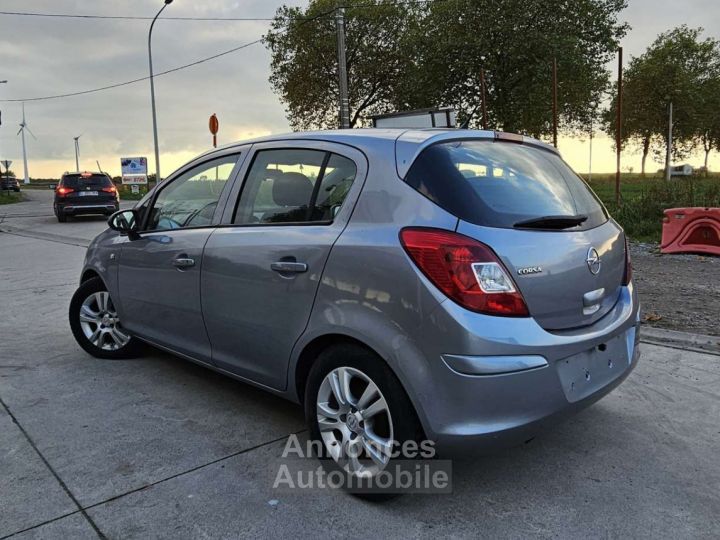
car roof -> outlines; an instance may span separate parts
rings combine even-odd
[[[366,153],[370,153],[388,145],[394,145],[397,171],[399,176],[403,178],[419,153],[430,145],[443,141],[476,139],[501,140],[505,138],[544,149],[558,154],[557,148],[532,137],[488,130],[455,129],[443,128],[409,129],[405,128],[359,128],[355,129],[302,131],[270,135],[231,143],[209,150],[199,157],[211,155],[216,152],[231,149],[242,145],[289,140],[313,140],[340,143],[352,146]]]

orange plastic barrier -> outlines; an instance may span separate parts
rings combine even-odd
[[[661,247],[661,253],[699,253],[720,256],[720,208],[675,208],[664,211]]]

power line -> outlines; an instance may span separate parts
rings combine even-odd
[[[97,20],[117,20],[140,21],[152,20],[154,17],[144,16],[108,15],[82,14],[56,13],[34,12],[4,11],[0,11],[0,16],[17,16],[47,18],[84,19]],[[253,21],[272,21],[275,17],[190,17],[166,16],[161,19],[171,21],[196,21],[213,22],[228,21],[232,22]],[[361,4],[337,6],[338,8],[355,9],[373,8],[391,6],[429,4],[437,2],[448,1],[446,0],[399,0],[395,2]],[[317,17],[299,18],[300,19],[313,20]]]
[[[89,94],[137,83],[151,79],[148,76],[143,77],[106,86],[87,90],[55,95],[29,98],[2,99],[0,102],[20,102],[43,101],[70,97]],[[153,75],[153,78],[189,68],[241,50],[262,42],[262,38],[251,42],[235,47],[214,55],[180,66],[158,73]],[[329,10],[303,20],[300,24],[305,24],[329,15],[335,13],[335,8]]]
[[[88,90],[45,96],[26,98],[0,99],[0,103],[26,102],[43,101],[77,96],[100,92],[133,84],[150,79],[149,75],[131,80]],[[153,78],[186,69],[236,52],[262,42],[262,38],[256,40],[202,59],[155,74]],[[398,2],[383,4],[360,4],[348,7],[349,9],[356,8],[381,7],[396,5],[425,4],[448,1],[449,0],[404,0]],[[54,14],[31,14],[23,12],[0,12],[0,15],[7,14],[13,14],[37,16],[61,16],[91,18],[128,18],[117,16],[89,16]],[[344,6],[337,6],[331,9],[313,16],[301,19],[301,25],[334,14],[337,9]],[[226,19],[230,20],[275,20],[273,19]],[[191,19],[195,20],[211,20],[209,19]],[[169,20],[163,16],[162,20]]]
[[[149,75],[131,80],[102,87],[76,92],[46,96],[29,98],[3,99],[0,102],[25,102],[40,101],[70,97],[88,94],[116,88],[144,81],[150,79]],[[262,38],[205,58],[164,71],[154,74],[154,78],[201,64],[238,51],[262,42]]]
[[[123,20],[139,21],[152,20],[154,17],[136,16],[123,16],[101,15],[79,14],[52,13],[32,12],[20,12],[0,11],[0,15],[13,16],[25,16],[30,17],[53,18],[86,19]],[[235,17],[171,17],[163,17],[163,20],[186,21],[267,21],[274,20],[271,18]]]

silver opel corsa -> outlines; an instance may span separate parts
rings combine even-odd
[[[528,137],[491,131],[362,129],[285,134],[234,144],[205,153],[174,173],[130,210],[118,211],[88,249],[79,287],[68,311],[73,334],[86,352],[103,359],[136,355],[145,342],[303,404],[312,440],[319,442],[326,460],[355,473],[382,470],[393,458],[393,444],[430,439],[444,455],[527,441],[545,425],[593,403],[623,381],[637,363],[639,309],[624,232],[590,190],[550,146]]]

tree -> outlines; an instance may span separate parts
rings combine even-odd
[[[385,0],[350,0],[347,12],[347,48],[352,126],[358,124],[364,115],[388,111],[446,105],[456,107],[461,121],[469,119],[472,126],[480,126],[479,115],[470,116],[480,108],[480,67],[485,68],[489,115],[492,126],[535,135],[550,134],[552,127],[551,72],[553,57],[557,58],[559,75],[559,112],[564,129],[584,128],[589,122],[593,103],[599,101],[609,79],[605,66],[628,27],[618,22],[617,15],[626,6],[626,0],[504,0],[458,0],[428,3]],[[285,104],[292,128],[337,126],[337,76],[335,31],[331,16],[321,17],[335,6],[334,0],[312,0],[306,10],[284,7],[278,11],[265,41],[272,54],[271,83]]]
[[[628,67],[624,72],[622,141],[639,146],[642,150],[642,172],[644,176],[646,159],[650,152],[658,162],[669,153],[676,159],[684,159],[693,149],[702,135],[699,121],[702,115],[700,110],[704,92],[710,92],[709,82],[718,72],[719,53],[718,42],[711,39],[700,40],[701,29],[691,29],[684,25],[673,30],[660,34],[643,55],[631,59]],[[616,97],[614,97],[604,119],[607,132],[615,137],[615,123]],[[668,140],[669,104],[673,104],[673,147],[669,149]]]
[[[480,69],[485,71],[490,126],[537,136],[549,134],[552,130],[552,64],[555,57],[558,65],[558,99],[560,122],[565,129],[586,129],[593,111],[592,102],[598,102],[609,80],[605,65],[612,57],[628,27],[617,22],[617,15],[626,5],[625,0],[577,0],[570,2],[559,0],[536,1],[520,0],[457,0],[450,2],[434,2],[423,19],[416,37],[418,56],[406,101],[409,106],[426,106],[441,102],[454,106],[465,119],[481,106]],[[470,126],[480,126],[480,118],[472,116]]]
[[[720,75],[716,74],[704,80],[699,90],[699,99],[697,104],[696,127],[696,137],[704,152],[704,166],[705,172],[707,175],[709,155],[713,149],[720,150]]]
[[[283,6],[277,12],[270,30],[263,39],[272,56],[270,82],[285,104],[287,116],[293,129],[323,128],[337,127],[338,120],[338,85],[336,33],[334,15],[336,0],[312,0],[307,9]],[[412,59],[410,53],[404,49],[405,38],[419,9],[412,4],[395,3],[391,0],[380,0],[369,6],[368,0],[343,0],[343,6],[349,6],[346,12],[346,46],[351,128],[361,124],[364,116],[385,112],[392,106],[395,89]]]

